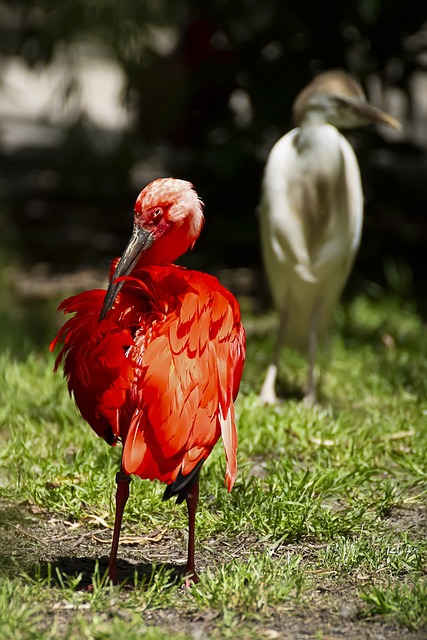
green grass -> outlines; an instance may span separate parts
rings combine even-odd
[[[277,407],[262,407],[256,395],[273,345],[272,336],[252,336],[248,342],[247,364],[237,407],[239,431],[239,474],[231,495],[223,488],[224,462],[220,443],[202,471],[196,554],[201,580],[197,586],[185,589],[176,567],[185,563],[187,517],[184,507],[161,502],[162,486],[156,482],[133,481],[123,524],[123,545],[119,548],[123,586],[112,588],[104,576],[114,513],[114,480],[121,452],[105,445],[79,417],[61,376],[52,374],[53,356],[26,338],[20,342],[12,331],[10,345],[0,352],[0,525],[3,543],[0,553],[0,629],[4,640],[36,639],[84,640],[116,638],[157,640],[166,637],[176,640],[195,638],[280,638],[283,629],[318,639],[341,632],[351,637],[366,637],[370,629],[387,638],[422,638],[427,629],[427,392],[427,340],[423,324],[409,304],[404,309],[398,299],[360,296],[338,314],[328,356],[324,353],[320,408],[308,409],[298,399],[306,374],[306,362],[294,353],[283,352],[280,389],[290,396]],[[49,324],[43,325],[43,335],[49,335]]]
[[[425,577],[423,580],[417,579],[415,581],[406,579],[403,583],[399,583],[383,588],[373,587],[368,590],[361,592],[361,596],[368,606],[366,615],[376,615],[395,616],[401,624],[409,628],[418,628],[421,620],[427,620],[427,585]]]

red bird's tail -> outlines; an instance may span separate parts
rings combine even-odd
[[[164,501],[176,496],[176,503],[179,504],[184,501],[198,479],[200,471],[205,459],[201,459],[197,464],[186,476],[180,471],[176,479],[173,483],[168,484],[161,500]]]

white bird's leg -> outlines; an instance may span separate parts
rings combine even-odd
[[[309,362],[307,384],[306,393],[304,399],[304,404],[308,407],[313,407],[317,401],[317,397],[315,375],[315,365],[317,349],[318,323],[320,313],[321,300],[319,299],[314,308],[310,322],[309,345]]]
[[[277,397],[275,391],[275,387],[281,351],[284,340],[287,321],[286,305],[284,304],[280,313],[277,338],[272,360],[268,367],[260,393],[260,398],[264,404],[268,404],[272,405],[277,403]]]

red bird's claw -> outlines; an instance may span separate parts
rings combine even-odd
[[[198,575],[196,574],[198,573],[193,572],[192,574],[188,575],[185,578],[184,585],[187,589],[188,588],[195,584],[198,584],[200,580]]]

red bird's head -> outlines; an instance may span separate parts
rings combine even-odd
[[[171,263],[194,246],[203,226],[204,218],[202,210],[203,204],[190,182],[172,178],[161,178],[152,182],[141,191],[135,203],[133,232],[129,242],[116,268],[108,288],[100,318],[104,318],[111,307],[124,281],[116,281],[123,276],[130,274],[136,266],[166,264]]]
[[[204,220],[202,209],[203,204],[190,183],[186,181],[172,178],[156,179],[142,190],[136,201],[134,211],[134,226],[150,235],[150,252],[144,250],[144,264],[159,264],[170,263],[188,250],[192,248],[200,234]]]

